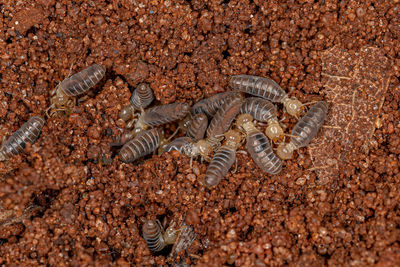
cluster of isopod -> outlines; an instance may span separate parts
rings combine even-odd
[[[162,153],[177,150],[193,159],[199,157],[209,162],[202,184],[209,188],[217,186],[235,162],[237,150],[246,142],[246,148],[256,165],[265,172],[273,175],[282,172],[282,160],[292,158],[294,151],[309,144],[321,127],[328,111],[328,104],[323,101],[316,102],[306,113],[304,105],[297,99],[289,96],[277,83],[270,79],[247,75],[237,75],[230,79],[229,85],[233,90],[218,94],[202,100],[191,107],[186,103],[176,103],[151,107],[154,97],[152,89],[146,84],[139,84],[130,97],[130,104],[122,109],[119,118],[126,122],[126,128],[116,144],[121,147],[118,155],[121,162],[130,163],[154,152]],[[27,142],[33,144],[37,139],[45,122],[45,117],[52,117],[61,112],[68,114],[76,103],[76,97],[86,93],[104,77],[106,69],[102,66],[95,64],[75,74],[61,82],[53,91],[49,107],[43,115],[32,117],[26,122],[3,143],[0,149],[0,162],[24,151]],[[142,232],[150,250],[156,253],[173,244],[179,248],[189,246],[194,239],[193,230],[188,225],[176,230],[173,223],[165,230],[158,221],[148,220],[143,224]],[[272,102],[282,103],[288,114],[300,118],[289,134],[285,134],[278,120],[276,107]],[[175,121],[180,121],[177,131],[182,128],[186,135],[170,141],[176,132],[167,140],[160,126]],[[265,133],[260,130],[256,123],[266,123]],[[290,136],[289,143],[284,142],[284,135]],[[275,152],[273,146],[276,142],[280,143]],[[179,235],[180,231],[186,234]]]
[[[328,106],[324,101],[317,102],[306,112],[303,104],[295,98],[289,98],[288,94],[274,81],[266,78],[247,75],[238,75],[231,78],[229,85],[234,90],[214,95],[195,104],[190,108],[188,104],[180,103],[158,106],[146,109],[154,99],[151,88],[145,84],[139,85],[133,93],[129,105],[122,110],[120,118],[127,122],[127,129],[120,138],[120,145],[123,145],[119,153],[119,159],[127,163],[134,161],[157,150],[161,153],[176,150],[188,156],[192,159],[199,157],[209,162],[207,170],[202,184],[209,188],[217,186],[227,173],[236,159],[236,152],[245,140],[247,150],[254,161],[264,172],[271,174],[279,174],[282,169],[282,160],[292,158],[293,151],[308,145],[320,128],[327,114]],[[304,113],[292,130],[291,134],[285,134],[278,120],[276,107],[272,102],[282,103],[287,113],[298,118]],[[170,142],[164,138],[161,130],[155,127],[180,119],[179,128],[186,132],[186,136],[177,138]],[[255,121],[266,124],[265,133],[260,130]],[[280,142],[275,154],[272,142]],[[291,137],[289,143],[284,142],[284,135]],[[244,94],[253,95],[246,98]]]

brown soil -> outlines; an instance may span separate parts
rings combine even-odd
[[[46,0],[0,2],[0,137],[8,136],[33,114],[41,114],[48,107],[50,93],[70,72],[75,73],[94,63],[103,64],[107,69],[106,77],[68,116],[59,116],[48,120],[38,141],[10,160],[0,163],[0,263],[6,265],[66,265],[83,266],[102,265],[141,266],[166,265],[168,252],[152,255],[140,234],[144,217],[181,221],[184,216],[198,236],[187,252],[177,256],[187,263],[201,266],[338,265],[364,266],[368,265],[391,266],[400,265],[400,111],[400,0],[372,1],[286,1],[242,0],[86,1]],[[312,147],[317,149],[302,149],[293,160],[285,161],[282,173],[276,176],[264,175],[247,155],[238,154],[237,172],[231,171],[215,189],[209,190],[199,184],[207,165],[194,160],[191,170],[189,158],[174,152],[152,157],[134,164],[125,164],[115,159],[109,164],[113,152],[109,145],[124,127],[117,118],[122,107],[128,103],[130,92],[141,82],[149,83],[159,103],[194,102],[226,90],[229,76],[244,73],[272,78],[304,103],[325,98],[334,108],[328,120],[330,128],[324,128]],[[284,122],[290,129],[297,120],[287,116]],[[330,152],[317,154],[319,149]]]

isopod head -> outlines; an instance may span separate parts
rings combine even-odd
[[[268,137],[270,139],[274,141],[275,142],[279,140],[282,140],[284,136],[284,133],[280,125],[279,126],[279,122],[274,120],[269,122],[267,128],[265,129],[265,133]]]
[[[300,101],[295,98],[286,98],[283,102],[284,105],[288,114],[297,118],[299,117],[304,110],[304,106]]]
[[[283,159],[284,160],[292,159],[293,155],[294,147],[292,143],[286,143],[288,144],[283,143],[279,145],[276,152],[279,158]]]

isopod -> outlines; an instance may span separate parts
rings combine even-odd
[[[125,144],[121,149],[119,153],[119,159],[125,163],[129,163],[134,161],[140,158],[153,152],[158,148],[160,140],[160,135],[157,129],[154,128],[149,130],[139,133],[136,137]]]
[[[239,113],[244,100],[242,93],[236,93],[228,96],[228,97],[217,112],[211,121],[207,129],[206,136],[207,134],[207,139],[215,148],[219,144],[220,140],[223,135],[230,127],[237,114]]]
[[[208,120],[207,116],[203,113],[199,113],[199,114],[193,116],[193,117],[188,126],[186,133],[186,135],[192,138],[196,141],[203,139],[208,126]]]
[[[151,220],[147,220],[142,227],[143,237],[147,244],[150,250],[154,252],[158,252],[164,249],[168,245],[174,244],[177,237],[177,232],[174,228],[175,223],[172,223],[164,232],[162,227],[158,221]]]
[[[284,133],[278,121],[276,107],[268,100],[257,97],[246,98],[241,108],[240,113],[245,114],[249,114],[255,119],[261,122],[267,122],[267,127],[265,133],[271,140],[276,141],[284,137]]]
[[[35,142],[40,134],[41,130],[45,123],[44,117],[39,116],[33,116],[26,122],[15,132],[3,143],[0,149],[0,161],[8,160],[10,158],[22,152],[25,147],[27,142],[30,142],[32,144]]]
[[[286,92],[274,81],[270,79],[256,76],[248,75],[237,75],[230,78],[229,84],[233,89],[253,95],[258,96],[264,98],[273,102],[277,102],[281,103],[286,107],[287,113],[293,116],[297,117],[301,114],[304,109],[304,105],[300,101],[295,98],[289,98]]]
[[[224,92],[216,94],[208,98],[206,98],[200,101],[193,105],[191,109],[191,113],[192,115],[196,115],[201,113],[205,113],[207,115],[211,117],[214,116],[225,101],[232,93],[234,92],[230,91],[228,92]]]
[[[282,159],[291,159],[293,156],[293,151],[300,148],[308,145],[315,136],[320,128],[327,114],[328,110],[328,104],[323,101],[319,101],[311,107],[308,111],[297,123],[292,130],[291,134],[291,138],[289,143],[279,145],[277,151],[278,156]]]
[[[247,150],[254,161],[259,167],[261,169],[267,173],[272,174],[278,174],[282,169],[282,162],[280,158],[276,156],[268,139],[263,132],[256,128],[253,122],[253,117],[249,114],[242,114],[237,117],[236,123],[239,129],[243,130],[246,134],[246,146]]]
[[[102,65],[95,64],[77,73],[66,79],[56,86],[55,91],[55,95],[51,99],[51,105],[49,109],[54,109],[54,113],[60,110],[69,110],[75,105],[75,101],[74,97],[85,93],[94,86],[104,77],[106,69]],[[50,116],[54,115],[52,111]]]
[[[223,145],[217,150],[209,164],[207,168],[204,180],[204,185],[209,188],[217,186],[219,183],[225,176],[235,161],[236,159],[236,150],[241,146],[242,136],[239,131],[231,130],[225,133],[225,140]]]
[[[148,84],[142,83],[137,86],[137,87],[133,92],[130,99],[130,104],[124,107],[121,111],[118,117],[126,122],[130,120],[134,117],[135,111],[138,110],[142,111],[150,105],[154,99],[153,91],[152,90]]]

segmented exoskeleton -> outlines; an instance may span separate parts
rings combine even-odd
[[[192,138],[196,141],[203,139],[208,126],[208,120],[207,116],[203,113],[199,113],[199,114],[193,116],[193,118],[191,119],[186,132],[186,135]]]
[[[158,252],[165,248],[168,245],[174,244],[177,237],[178,232],[174,228],[175,224],[173,223],[164,231],[159,221],[147,220],[144,224],[142,228],[143,236],[150,250],[154,252]]]
[[[125,144],[121,149],[119,153],[119,159],[125,163],[129,163],[134,161],[140,158],[153,152],[158,148],[160,140],[160,135],[157,129],[154,128],[149,130],[139,133],[136,137]]]
[[[323,101],[319,101],[311,107],[308,111],[297,123],[292,130],[291,135],[292,136],[289,143],[279,145],[277,151],[278,156],[282,159],[291,159],[293,155],[293,151],[299,148],[307,146],[315,136],[321,127],[324,120],[327,114],[328,110],[328,104]]]
[[[151,104],[154,99],[153,91],[152,90],[148,84],[142,83],[137,86],[137,87],[133,92],[130,99],[130,104],[126,106],[122,109],[120,113],[119,118],[125,121],[126,122],[132,119],[135,115],[135,111],[141,111],[141,112]]]
[[[236,159],[236,150],[240,147],[242,139],[240,132],[234,130],[230,130],[225,133],[225,140],[223,145],[217,150],[212,159],[206,171],[205,177],[203,182],[205,186],[210,188],[218,185],[219,183],[225,176],[235,161]]]
[[[48,116],[53,116],[56,112],[61,110],[69,112],[75,105],[75,97],[85,93],[94,86],[104,77],[106,69],[102,65],[95,64],[77,73],[66,79],[56,86],[53,94],[56,94],[50,99],[51,105],[46,112]],[[50,110],[50,115],[48,114],[48,110]]]
[[[265,133],[271,140],[276,141],[284,137],[284,133],[278,121],[277,115],[277,111],[275,105],[268,100],[257,97],[246,98],[241,108],[240,113],[245,114],[249,114],[258,121],[267,123],[267,127]]]
[[[206,98],[198,102],[192,106],[191,110],[191,114],[194,115],[202,113],[204,113],[210,117],[214,116],[225,101],[233,92],[231,91],[227,91],[229,92],[224,92],[216,94],[208,98]]]
[[[249,114],[242,114],[238,116],[236,123],[239,129],[243,130],[246,134],[246,146],[247,150],[250,154],[255,163],[265,172],[272,174],[278,174],[282,169],[282,162],[280,158],[276,156],[268,139],[263,132],[256,128],[253,122],[253,117]]]
[[[239,113],[244,100],[243,95],[240,93],[230,94],[224,103],[217,112],[211,121],[206,132],[207,140],[209,142],[213,145],[214,148],[219,145],[220,140],[223,138],[223,135],[230,127],[237,114]]]
[[[26,122],[5,141],[2,145],[0,149],[0,161],[6,160],[22,152],[25,147],[27,142],[34,143],[37,139],[45,122],[44,118],[40,116],[33,116]]]
[[[258,96],[264,98],[273,102],[279,102],[283,104],[290,115],[298,117],[304,109],[303,104],[295,98],[289,98],[286,92],[274,81],[270,79],[256,76],[248,75],[237,75],[230,78],[229,84],[233,89],[253,95]]]

